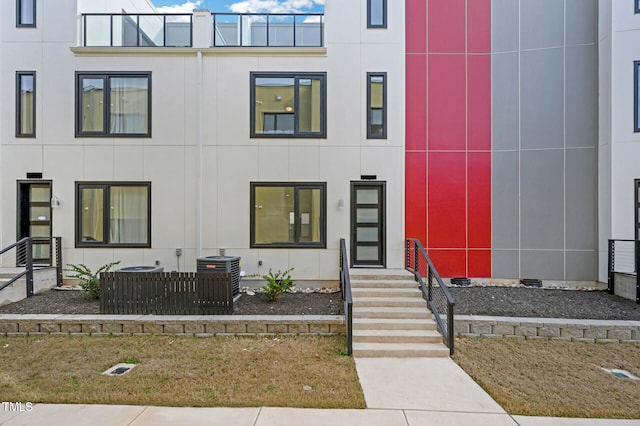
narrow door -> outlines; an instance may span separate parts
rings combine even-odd
[[[17,213],[17,240],[27,237],[33,237],[33,259],[35,264],[50,264],[51,257],[52,218],[51,199],[52,195],[51,186],[51,181],[18,181],[18,188]],[[25,259],[20,259],[19,263],[25,261]]]
[[[351,182],[351,266],[359,267],[386,267],[385,232],[385,182],[372,181]]]

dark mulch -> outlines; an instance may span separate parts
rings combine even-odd
[[[491,287],[451,287],[450,291],[456,303],[454,310],[455,314],[466,315],[553,318],[619,320],[640,320],[640,305],[633,301],[609,294],[605,291],[585,291],[533,288]]]
[[[453,287],[449,288],[456,302],[455,313],[461,315],[478,315],[524,317],[590,319],[619,320],[633,320],[640,321],[640,305],[630,300],[608,294],[604,291],[583,291],[529,288],[495,287]],[[243,294],[234,305],[234,315],[340,315],[344,312],[340,293],[327,294],[317,293],[304,293],[286,294],[280,302],[269,302],[261,293],[251,296]],[[0,307],[0,314],[100,314],[99,301],[85,299],[78,291],[65,291],[51,290],[30,298]]]
[[[317,293],[292,293],[284,295],[280,301],[270,302],[261,294],[250,296],[243,294],[234,305],[234,315],[341,315],[343,311],[340,293],[327,294]],[[65,290],[49,290],[18,302],[0,306],[0,314],[100,314],[99,301],[86,299],[79,291]]]

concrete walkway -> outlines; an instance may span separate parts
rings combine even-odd
[[[35,404],[30,407],[21,405],[22,412],[12,411],[5,402],[0,409],[0,426],[33,425],[141,426],[162,425],[236,425],[259,426],[284,425],[335,426],[339,425],[360,426],[413,426],[424,425],[481,426],[486,425],[497,426],[506,425],[539,426],[555,425],[566,426],[588,426],[593,425],[616,426],[640,425],[640,420],[574,419],[513,416],[508,414],[459,367],[449,358],[356,358],[356,366],[368,408],[363,410],[278,408],[272,407],[242,408],[192,408],[92,405]]]

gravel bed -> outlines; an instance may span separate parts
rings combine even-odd
[[[604,291],[591,291],[506,287],[449,287],[450,291],[456,302],[455,313],[459,315],[584,319],[631,320],[640,321],[640,305],[630,300],[608,294]],[[261,293],[251,296],[244,293],[234,305],[234,315],[342,315],[343,307],[340,293],[288,293],[279,302],[269,302]],[[89,300],[77,291],[50,290],[15,303],[0,306],[0,314],[100,314],[99,301]]]

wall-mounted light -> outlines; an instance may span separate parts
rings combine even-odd
[[[293,111],[293,107],[289,106],[287,106],[286,108],[285,106],[285,111],[287,112],[291,112]]]
[[[275,98],[276,101],[282,101],[282,96],[280,95],[276,95]]]
[[[338,203],[337,205],[339,209],[343,209],[345,207],[345,203],[343,198],[341,196],[338,201]]]
[[[53,195],[51,199],[51,206],[52,208],[56,208],[60,207],[60,201],[57,196]]]

